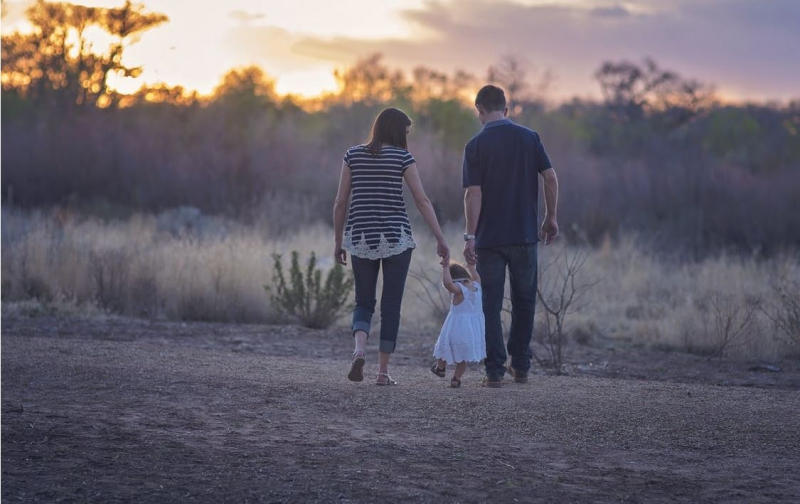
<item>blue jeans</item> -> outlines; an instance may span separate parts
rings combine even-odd
[[[494,379],[500,379],[504,375],[507,356],[511,355],[511,365],[517,372],[526,373],[530,370],[532,355],[530,346],[533,330],[537,288],[537,243],[477,249],[478,259],[477,268],[481,278],[483,290],[482,297],[486,328],[485,334],[487,355],[485,361],[486,375]],[[506,274],[506,268],[509,272],[512,312],[512,317],[508,342],[505,347],[501,319],[501,311],[503,306]]]
[[[376,302],[376,289],[379,270],[382,265],[383,273],[383,285],[381,297],[381,321],[379,350],[383,352],[394,353],[399,327],[401,306],[405,284],[411,260],[412,249],[408,249],[404,253],[377,260],[365,259],[350,255],[351,259],[355,283],[355,297],[356,303],[353,313],[352,332],[363,331],[369,335]]]

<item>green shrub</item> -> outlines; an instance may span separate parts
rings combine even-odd
[[[273,254],[274,263],[273,286],[263,286],[270,294],[273,305],[280,314],[296,318],[303,326],[311,328],[327,328],[349,309],[347,302],[354,286],[354,279],[346,275],[343,267],[337,264],[330,270],[323,286],[322,279],[322,271],[316,268],[316,257],[312,251],[304,274],[301,270],[298,251],[292,251],[288,283],[285,277],[281,254]]]

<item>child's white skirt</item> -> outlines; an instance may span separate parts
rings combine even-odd
[[[434,349],[434,357],[445,361],[449,364],[454,364],[460,362],[478,362],[486,357],[485,334],[485,320],[482,311],[455,313],[451,310],[444,323]]]

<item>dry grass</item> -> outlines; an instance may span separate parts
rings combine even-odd
[[[263,286],[272,279],[271,254],[299,250],[303,258],[315,251],[324,270],[332,266],[332,243],[330,227],[310,224],[294,235],[277,234],[268,222],[257,222],[251,226],[198,215],[190,209],[153,216],[138,215],[126,221],[106,222],[63,214],[23,214],[4,211],[2,219],[2,294],[4,310],[18,309],[27,313],[42,309],[93,314],[100,312],[180,320],[208,320],[250,322],[278,322]],[[775,285],[787,282],[800,283],[800,268],[796,253],[768,260],[722,256],[690,264],[660,258],[632,238],[616,243],[607,242],[599,249],[591,250],[577,280],[588,284],[599,278],[599,284],[588,291],[565,321],[571,344],[621,341],[650,347],[754,359],[774,359],[800,353],[797,339],[785,338],[763,310],[754,313],[746,332],[736,335],[737,342],[718,349],[721,320],[710,301],[724,294],[728,311],[751,306],[755,299],[764,306],[780,306],[781,300]],[[404,331],[437,332],[441,321],[441,306],[431,302],[430,293],[437,293],[440,271],[435,253],[435,242],[422,224],[414,224],[419,247],[413,258],[412,270],[431,279],[427,294],[422,282],[409,277],[402,315]],[[455,258],[460,258],[460,225],[446,226]],[[545,261],[559,250],[557,246],[540,248],[540,261]]]
[[[577,323],[610,337],[644,345],[711,355],[722,352],[729,356],[768,359],[798,354],[800,348],[781,340],[776,327],[762,314],[753,314],[748,331],[737,338],[735,348],[720,348],[719,334],[727,320],[715,312],[713,300],[724,296],[727,307],[735,312],[748,310],[756,303],[779,303],[773,286],[787,279],[800,280],[800,264],[796,255],[788,253],[768,261],[722,255],[695,263],[684,263],[660,258],[632,238],[613,245],[608,242],[590,257],[582,274],[602,279],[602,283],[586,295],[587,308],[574,315]]]

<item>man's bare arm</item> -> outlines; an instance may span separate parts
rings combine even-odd
[[[473,235],[476,233],[478,220],[481,211],[482,195],[482,191],[480,186],[469,186],[465,192],[465,200],[464,198],[465,212],[466,226],[465,233]]]
[[[546,245],[551,243],[559,234],[559,230],[557,222],[557,208],[559,188],[558,181],[555,170],[550,168],[540,173],[544,182],[545,216],[542,225],[540,237],[544,240]]]
[[[475,235],[477,228],[478,220],[480,215],[482,202],[482,191],[480,186],[469,186],[465,192],[464,203],[466,227],[465,232],[470,235]],[[465,241],[464,254],[465,259],[469,264],[474,264],[477,260],[477,256],[475,253],[475,239]]]

